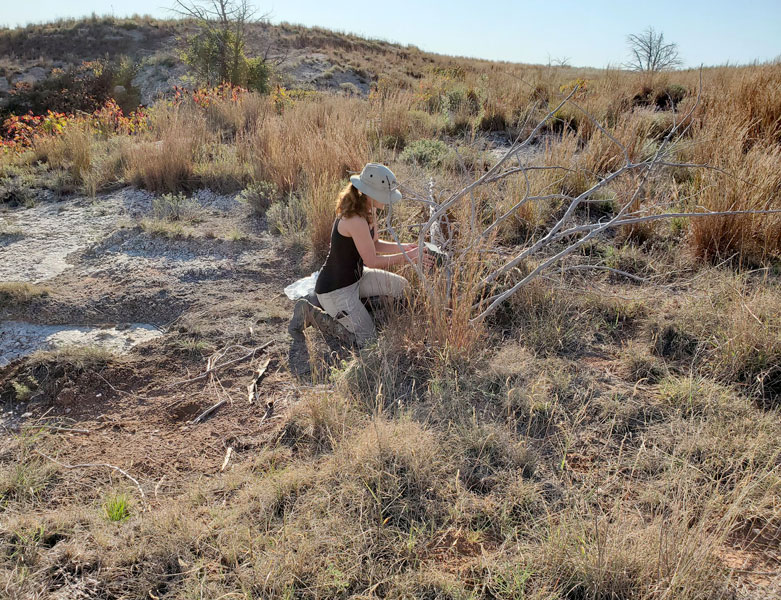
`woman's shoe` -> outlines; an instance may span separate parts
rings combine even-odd
[[[305,298],[301,298],[296,303],[294,307],[293,315],[288,325],[288,332],[295,341],[303,341],[304,337],[304,330],[309,326],[315,326],[325,335],[334,337],[350,345],[355,344],[355,336],[347,330],[344,326],[321,309],[315,306]]]
[[[312,323],[311,316],[311,311],[316,308],[303,297],[296,302],[291,319],[288,325],[288,331],[292,338],[298,341],[303,340],[303,330]]]

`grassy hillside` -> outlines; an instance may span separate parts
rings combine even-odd
[[[110,17],[94,17],[80,20],[71,19],[12,29],[0,29],[0,67],[8,74],[34,66],[43,67],[77,65],[82,62],[101,59],[116,60],[125,57],[137,62],[160,60],[161,56],[178,63],[178,50],[180,37],[193,33],[197,27],[192,20],[161,20],[144,17],[121,19]],[[432,64],[455,62],[450,58],[424,52],[413,46],[403,46],[385,41],[367,39],[354,35],[284,23],[277,26],[266,23],[256,23],[248,28],[247,54],[269,56],[278,67],[278,75],[282,77],[296,66],[297,61],[312,54],[324,57],[340,70],[355,69],[374,81],[384,76],[409,85],[422,76]]]
[[[0,157],[3,248],[22,241],[27,232],[11,221],[38,207],[81,211],[80,197],[100,199],[130,187],[149,193],[148,210],[69,259],[87,275],[57,276],[41,291],[22,282],[0,290],[1,319],[41,321],[73,317],[96,324],[161,304],[165,335],[124,356],[78,351],[37,354],[0,369],[0,397],[11,414],[0,452],[0,585],[13,598],[77,595],[107,598],[410,598],[661,599],[768,598],[781,593],[781,367],[781,219],[777,213],[662,218],[600,234],[520,290],[484,321],[469,321],[490,295],[512,286],[572,242],[566,235],[507,271],[491,288],[476,285],[502,262],[543,238],[566,212],[570,200],[616,172],[626,160],[640,163],[666,147],[672,167],[617,176],[573,212],[573,224],[585,228],[615,217],[627,203],[642,215],[781,210],[781,64],[664,73],[652,79],[620,70],[587,70],[458,59],[316,29],[284,25],[256,30],[286,51],[289,72],[314,59],[367,78],[368,95],[345,86],[288,85],[267,96],[228,88],[184,92],[131,115],[109,103],[93,113],[51,116],[19,127]],[[450,211],[454,251],[465,257],[448,279],[432,273],[431,281],[452,294],[427,293],[411,268],[398,269],[413,283],[408,309],[385,315],[377,342],[359,351],[333,353],[319,333],[308,330],[309,372],[301,375],[287,358],[285,283],[318,267],[327,249],[335,197],[348,175],[372,159],[392,166],[409,195],[445,197],[485,175],[515,140],[529,135],[542,120],[538,134],[518,161],[535,169],[481,187]],[[276,344],[267,396],[277,412],[247,402],[247,363],[202,380],[191,379],[229,351],[242,354],[269,339]],[[3,56],[32,61],[35,36],[56,30],[124,27],[99,21],[45,25],[2,34]],[[177,24],[131,20],[156,52],[166,53]],[[409,201],[395,210],[391,224],[409,242],[427,212]],[[249,256],[223,271],[176,270],[194,255],[207,259]],[[173,257],[124,277],[113,274],[119,256],[123,265],[141,257]],[[225,395],[232,400],[201,425],[186,422]],[[535,196],[484,237],[483,231],[530,193]],[[215,207],[222,202],[243,212],[228,223]],[[219,193],[206,210],[197,202],[206,189]],[[545,118],[577,86],[573,100]]]

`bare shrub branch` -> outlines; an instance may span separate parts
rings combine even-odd
[[[418,245],[421,253],[426,239],[442,241],[441,220],[465,198],[471,199],[470,224],[474,230],[458,252],[449,250],[444,267],[448,275],[464,267],[466,261],[485,254],[486,246],[491,235],[525,205],[532,202],[563,200],[567,203],[562,215],[542,235],[511,255],[477,281],[471,291],[474,297],[472,308],[477,314],[470,319],[474,323],[482,321],[518,291],[588,242],[607,230],[665,219],[684,218],[694,219],[748,215],[771,215],[781,213],[781,209],[712,211],[705,210],[651,213],[650,207],[642,205],[643,191],[655,171],[666,168],[707,169],[730,176],[728,171],[706,164],[675,161],[672,155],[673,144],[686,134],[692,122],[691,117],[700,104],[702,93],[702,71],[695,103],[682,116],[675,115],[673,125],[650,158],[634,162],[626,145],[584,108],[573,102],[577,86],[536,125],[524,141],[516,140],[496,164],[474,181],[456,191],[440,203],[431,183],[427,194],[419,194],[405,186],[408,197],[421,202],[429,208],[429,219],[419,228]],[[567,165],[522,164],[520,160],[509,169],[506,164],[524,148],[531,144],[547,122],[568,103],[581,113],[620,151],[623,158],[620,166],[602,176],[586,190],[575,196],[564,193],[533,193],[529,176],[530,172],[560,170],[566,173],[589,173],[584,169],[577,169]],[[513,176],[523,176],[521,198],[475,232],[474,192],[482,186],[495,185]],[[637,183],[612,216],[605,220],[583,224],[575,220],[576,211],[585,204],[598,201],[593,198],[595,194],[623,176],[632,174]],[[518,272],[519,265],[539,256],[534,267],[504,290],[500,281],[503,276]],[[561,271],[595,269],[607,270],[635,281],[644,282],[643,278],[608,267],[577,265],[573,267],[561,267]],[[413,263],[426,293],[434,300],[435,291],[425,270]],[[386,226],[396,242],[402,243],[391,226],[390,210]],[[484,294],[488,288],[494,292],[488,297]],[[663,64],[657,56],[653,65]],[[493,253],[506,258],[507,252]],[[451,300],[448,292],[445,301]]]

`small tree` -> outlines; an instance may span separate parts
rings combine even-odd
[[[185,62],[193,68],[200,79],[210,85],[225,83],[249,88],[265,93],[269,90],[270,67],[263,58],[248,58],[245,54],[248,24],[264,19],[256,15],[248,0],[195,0],[191,2],[176,0],[177,8],[173,9],[180,14],[195,19],[200,28],[199,32],[188,39],[184,57]]]
[[[631,58],[626,66],[631,69],[651,75],[660,71],[672,69],[680,65],[681,61],[676,43],[665,43],[663,32],[656,32],[653,27],[649,27],[640,34],[632,34],[627,37]]]

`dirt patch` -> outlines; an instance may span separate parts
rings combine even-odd
[[[326,55],[319,53],[315,53],[290,57],[281,67],[280,71],[297,86],[312,87],[316,89],[338,89],[344,84],[349,84],[349,88],[363,95],[368,95],[370,86],[367,78],[362,74],[349,67],[343,67],[332,62]]]
[[[6,209],[1,215],[7,230],[22,232],[0,245],[0,279],[45,283],[52,293],[29,303],[5,307],[0,315],[0,391],[7,403],[1,425],[16,431],[40,422],[55,423],[90,433],[57,433],[57,455],[64,463],[109,462],[133,473],[149,493],[174,494],[183,481],[219,471],[231,440],[243,439],[241,447],[234,447],[230,465],[253,459],[253,450],[265,443],[297,395],[297,383],[286,367],[290,340],[285,327],[293,304],[281,290],[299,276],[300,255],[274,236],[236,198],[202,191],[193,196],[199,207],[198,223],[190,224],[187,237],[173,238],[152,235],[136,224],[151,215],[153,195],[128,188],[95,199],[79,198],[27,208]],[[19,357],[37,349],[62,344],[98,345],[117,352],[101,364],[85,367],[61,361],[36,365]],[[254,360],[246,359],[217,372],[216,377],[189,381],[205,370],[209,356],[228,347],[222,360],[233,360],[270,341],[271,345]],[[257,403],[248,403],[246,388],[259,359],[273,357]],[[81,474],[68,472],[66,481],[53,492],[52,502],[71,493],[85,493]],[[224,398],[225,404],[197,426],[191,423],[194,417]],[[12,383],[29,385],[29,399],[21,400]],[[264,419],[269,401],[274,403],[273,417]],[[232,241],[233,230],[244,234]]]
[[[23,281],[37,283],[53,278],[71,267],[68,257],[73,253],[100,239],[115,227],[120,219],[132,218],[144,213],[151,203],[151,196],[145,192],[128,188],[117,193],[104,196],[98,199],[78,198],[65,202],[39,204],[33,207],[0,212],[0,228],[14,231],[17,235],[0,246],[0,281]]]
[[[117,353],[124,353],[137,344],[162,336],[162,332],[153,325],[134,323],[109,327],[84,327],[60,325],[38,325],[29,323],[9,321],[0,323],[0,366],[4,366],[17,359],[29,355],[38,350],[52,350],[67,346],[90,346],[99,347]]]

